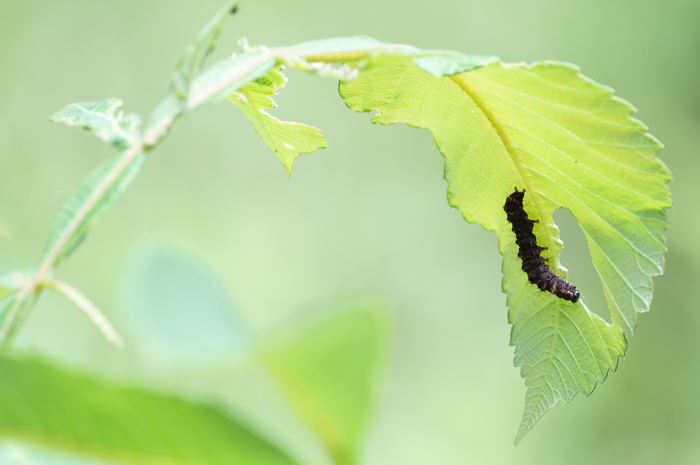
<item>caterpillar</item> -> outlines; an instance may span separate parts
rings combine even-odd
[[[534,224],[538,222],[529,218],[523,207],[524,194],[526,189],[519,191],[516,187],[514,192],[507,197],[504,207],[507,216],[507,220],[511,223],[513,232],[516,237],[516,243],[519,248],[518,256],[522,261],[522,270],[527,274],[529,282],[538,286],[541,291],[547,291],[564,300],[574,303],[580,299],[580,293],[576,288],[554,273],[545,262],[540,253],[548,248],[538,246],[533,231]]]

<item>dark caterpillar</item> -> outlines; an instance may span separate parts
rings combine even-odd
[[[512,229],[516,237],[516,243],[519,248],[518,256],[522,261],[522,270],[527,274],[529,282],[538,286],[539,290],[549,292],[560,298],[575,303],[580,299],[580,293],[575,287],[556,275],[549,267],[540,253],[548,248],[537,246],[536,237],[533,231],[534,224],[539,220],[530,220],[523,207],[523,201],[525,190],[519,191],[516,187],[514,192],[507,197],[504,207],[508,220],[512,225]]]

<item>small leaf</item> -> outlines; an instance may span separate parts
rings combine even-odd
[[[115,97],[101,102],[79,103],[73,103],[50,117],[51,122],[62,122],[70,126],[77,126],[91,131],[100,139],[120,149],[125,149],[132,145],[138,140],[141,121],[140,116],[136,114],[125,115],[122,111],[118,111],[123,102]]]
[[[234,12],[239,0],[233,0],[224,5],[202,30],[191,45],[186,48],[172,75],[173,90],[179,98],[186,100],[188,95],[190,84],[193,78],[197,76],[201,70],[206,59],[214,49],[221,31],[226,21]]]
[[[317,325],[263,351],[263,359],[285,395],[296,410],[323,442],[337,465],[353,465],[370,409],[376,400],[378,379],[385,357],[387,342],[387,331],[384,310],[376,304],[363,304],[352,307],[322,324]]]
[[[61,246],[53,263],[55,264],[72,252],[99,219],[110,210],[138,173],[145,162],[145,155],[142,151],[135,155],[128,150],[117,154],[87,176],[71,195],[64,205],[54,226],[45,251],[44,258],[55,252],[53,248]],[[61,244],[65,234],[70,234],[69,238]],[[76,223],[82,217],[81,222]]]
[[[285,85],[286,80],[279,66],[261,78],[243,87],[229,97],[231,102],[242,110],[255,127],[256,131],[265,143],[277,156],[291,176],[293,162],[302,153],[312,153],[319,149],[328,148],[327,140],[320,134],[319,129],[299,123],[282,121],[268,114],[265,110],[276,106],[271,97]]]
[[[69,374],[36,360],[4,358],[0,360],[0,428],[5,438],[12,438],[65,451],[77,451],[86,457],[106,459],[134,465],[166,464],[171,465],[199,464],[204,465],[290,465],[295,463],[287,454],[258,434],[241,421],[213,406],[134,388],[123,387],[103,380],[95,380],[83,375]]]

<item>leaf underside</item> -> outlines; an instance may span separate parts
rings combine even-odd
[[[667,185],[671,175],[655,155],[662,145],[647,133],[644,125],[630,117],[634,108],[612,95],[612,90],[583,77],[573,65],[549,62],[528,66],[493,63],[469,72],[448,77],[430,76],[408,61],[390,65],[342,85],[340,91],[348,107],[359,112],[377,111],[371,122],[383,124],[401,123],[430,130],[445,161],[445,177],[448,183],[448,202],[461,211],[465,219],[497,232],[500,252],[503,256],[503,288],[507,294],[516,366],[520,366],[527,388],[524,416],[516,437],[516,445],[543,414],[561,400],[569,402],[579,390],[587,395],[615,368],[626,347],[626,334],[633,334],[639,312],[648,311],[652,293],[652,277],[662,273],[665,244],[662,231],[668,226],[664,209],[671,207]],[[576,217],[588,241],[592,259],[599,274],[613,323],[609,324],[587,308],[582,300],[574,304],[537,289],[522,271],[515,238],[503,210],[505,199],[516,187],[526,189],[524,208],[530,218],[539,220],[534,229],[538,244],[549,248],[542,254],[558,275],[566,278],[566,269],[558,262],[562,244],[551,215],[556,208],[567,208]]]

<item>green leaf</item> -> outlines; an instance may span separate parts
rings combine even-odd
[[[265,109],[277,107],[271,97],[285,85],[286,79],[278,66],[264,76],[251,83],[244,86],[237,92],[229,96],[229,100],[243,111],[248,118],[253,124],[257,133],[283,164],[291,176],[293,162],[302,153],[310,154],[319,149],[328,148],[327,140],[320,134],[319,129],[298,123],[282,121],[268,114]]]
[[[135,154],[130,151],[126,151],[117,154],[88,175],[70,196],[64,205],[54,226],[45,251],[44,258],[49,257],[52,253],[57,253],[54,264],[72,252],[99,219],[110,210],[138,173],[145,162],[145,154],[141,152]],[[66,234],[70,234],[67,240],[61,243]],[[57,251],[53,251],[57,247],[61,248]]]
[[[70,126],[77,126],[93,132],[96,137],[120,149],[124,149],[134,144],[138,140],[141,121],[139,114],[131,114],[125,115],[122,111],[118,111],[123,103],[121,99],[112,98],[99,102],[73,103],[50,117],[51,122],[62,122]]]
[[[128,285],[129,303],[124,309],[137,327],[141,336],[132,341],[141,360],[155,367],[195,368],[200,371],[212,366],[220,366],[237,354],[251,349],[249,337],[225,292],[220,280],[204,265],[192,257],[169,248],[153,247],[133,263]]]
[[[200,32],[193,43],[186,48],[173,73],[171,80],[175,94],[180,98],[186,100],[192,79],[198,75],[202,68],[206,59],[214,49],[219,36],[227,19],[235,12],[239,0],[234,0],[226,3]]]
[[[630,117],[633,107],[612,95],[612,90],[580,75],[578,69],[568,64],[547,62],[530,66],[494,64],[448,78],[431,76],[405,61],[375,72],[341,86],[340,92],[349,107],[357,111],[378,111],[371,121],[386,124],[402,122],[415,127],[429,129],[446,160],[445,171],[450,205],[460,209],[465,219],[497,232],[500,251],[503,255],[503,289],[508,293],[509,319],[513,326],[511,343],[516,346],[515,361],[527,383],[525,411],[516,444],[546,411],[562,400],[568,403],[579,390],[588,395],[610,370],[614,370],[627,345],[624,333],[633,333],[638,313],[649,309],[652,293],[652,278],[662,272],[665,243],[661,232],[668,226],[664,209],[671,206],[666,185],[671,175],[655,155],[662,145],[646,132],[646,127]],[[534,230],[539,245],[549,247],[543,254],[557,274],[566,278],[566,271],[558,261],[562,245],[551,215],[556,208],[567,208],[574,214],[585,234],[608,301],[613,325],[588,310],[582,300],[575,304],[563,301],[529,283],[522,269],[514,236],[502,207],[515,187],[526,188],[525,207],[529,217],[539,221]]]
[[[39,361],[4,358],[0,360],[0,430],[4,437],[96,458],[137,465],[145,464],[183,465],[187,464],[216,465],[282,465],[295,463],[281,450],[264,439],[242,422],[214,407],[144,390],[121,387],[103,380],[95,380],[82,375],[67,374]]]
[[[156,108],[148,120],[145,132],[145,145],[149,147],[155,146],[158,142],[162,140],[178,117],[185,113],[187,108],[186,103],[189,95],[192,82],[200,73],[208,56],[212,53],[225,22],[236,10],[239,0],[233,0],[226,3],[200,32],[193,43],[186,48],[171,76],[172,94],[165,98]]]
[[[267,53],[252,52],[238,54],[218,62],[208,68],[193,81],[188,97],[187,109],[202,108],[223,100],[232,92],[253,81],[263,76],[274,67],[276,62],[275,58]]]
[[[376,400],[378,379],[385,357],[387,338],[385,314],[377,304],[368,303],[355,306],[325,322],[279,342],[263,351],[262,357],[282,391],[295,409],[323,442],[337,465],[353,465],[370,409]]]
[[[185,111],[186,105],[184,101],[173,95],[169,95],[158,105],[148,119],[144,133],[144,145],[150,148],[158,144],[168,133],[173,126],[178,117]]]

